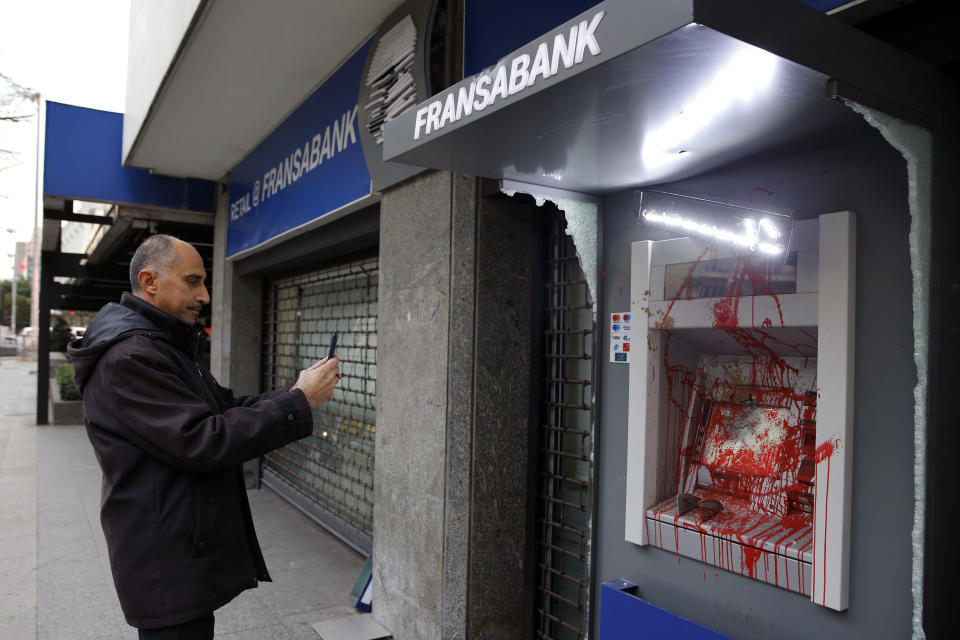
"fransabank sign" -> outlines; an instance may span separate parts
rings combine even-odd
[[[338,153],[344,151],[349,145],[357,143],[356,119],[358,107],[354,106],[314,135],[304,141],[303,147],[297,146],[294,151],[264,171],[262,179],[255,180],[251,189],[230,202],[229,216],[232,223],[278,193],[296,182],[307,173],[322,165],[325,159],[330,160]]]
[[[383,160],[396,162],[400,156],[443,135],[553,86],[636,47],[637,39],[645,37],[647,30],[641,26],[638,34],[635,20],[618,21],[618,17],[622,11],[636,12],[631,0],[609,0],[594,7],[503,58],[496,64],[464,80],[398,116],[384,126]],[[683,21],[683,9],[663,0],[663,11],[669,20]]]
[[[235,255],[370,195],[372,183],[359,138],[357,99],[361,73],[369,47],[369,42],[362,47],[319,87],[242,161],[231,171],[230,178],[227,241],[227,256]]]
[[[540,41],[533,56],[527,53],[520,53],[509,59],[504,59],[491,69],[485,70],[466,83],[461,83],[455,90],[416,109],[413,140],[419,140],[422,135],[428,135],[475,112],[480,112],[498,101],[517,94],[534,85],[540,79],[547,79],[564,69],[569,69],[582,63],[587,55],[598,56],[602,51],[596,37],[596,31],[606,12],[601,10],[593,14],[590,20],[582,20],[570,27],[567,33],[560,32],[551,39]]]

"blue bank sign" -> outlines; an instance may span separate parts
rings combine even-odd
[[[361,145],[357,121],[359,85],[370,42],[362,47],[310,96],[252,152],[231,171],[227,236],[227,255],[232,256],[339,209],[371,194],[371,181]]]

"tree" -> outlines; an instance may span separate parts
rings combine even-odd
[[[31,284],[28,280],[21,278],[17,281],[16,324],[18,331],[22,328],[31,324],[30,314],[31,300]],[[11,284],[10,280],[0,281],[0,315],[0,324],[9,325]]]
[[[0,73],[0,124],[10,123],[14,124],[23,122],[32,119],[35,115],[35,106],[27,103],[38,103],[40,96],[38,92],[21,85],[7,75]],[[0,171],[15,163],[17,154],[15,150],[0,147]]]

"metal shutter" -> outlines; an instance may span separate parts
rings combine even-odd
[[[594,484],[593,477],[593,349],[594,327],[592,307],[587,285],[571,239],[565,232],[566,224],[562,213],[555,213],[551,221],[546,274],[544,396],[538,442],[538,480],[536,488],[538,561],[534,624],[536,638],[580,640],[588,636],[591,596],[591,535]]]
[[[366,255],[310,272],[272,278],[266,282],[264,313],[264,342],[262,384],[264,389],[280,389],[292,387],[300,371],[326,356],[332,332],[339,333],[337,350],[343,376],[331,400],[314,410],[314,435],[266,455],[262,463],[262,482],[357,549],[369,554],[372,544],[374,449],[376,424],[375,405],[376,383],[378,261],[376,255]]]

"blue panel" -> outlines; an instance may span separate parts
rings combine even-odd
[[[504,56],[597,4],[601,0],[527,0],[519,3],[514,0],[467,0],[465,7],[465,78],[470,76],[495,63]]]
[[[123,167],[121,163],[123,114],[90,109],[48,101],[46,112],[44,175],[44,194],[71,199],[154,206],[208,212],[214,211],[214,183],[208,180],[175,178],[151,175],[147,170]]]
[[[529,0],[519,3],[514,0],[466,0],[465,13],[465,77],[469,77],[494,64],[503,57],[597,4],[601,0]],[[850,0],[799,0],[820,11],[825,12],[850,2]],[[638,5],[638,11],[642,11],[642,5]]]
[[[637,586],[623,580],[613,580],[603,584],[601,588],[601,605],[599,631],[599,640],[630,640],[671,638],[671,640],[730,640],[728,636],[723,635],[649,603],[633,595]]]
[[[275,236],[309,222],[371,193],[371,182],[360,141],[357,120],[357,100],[362,72],[370,42],[369,40],[321,86],[312,94],[252,152],[230,172],[230,201],[227,243],[227,256],[253,247]]]

